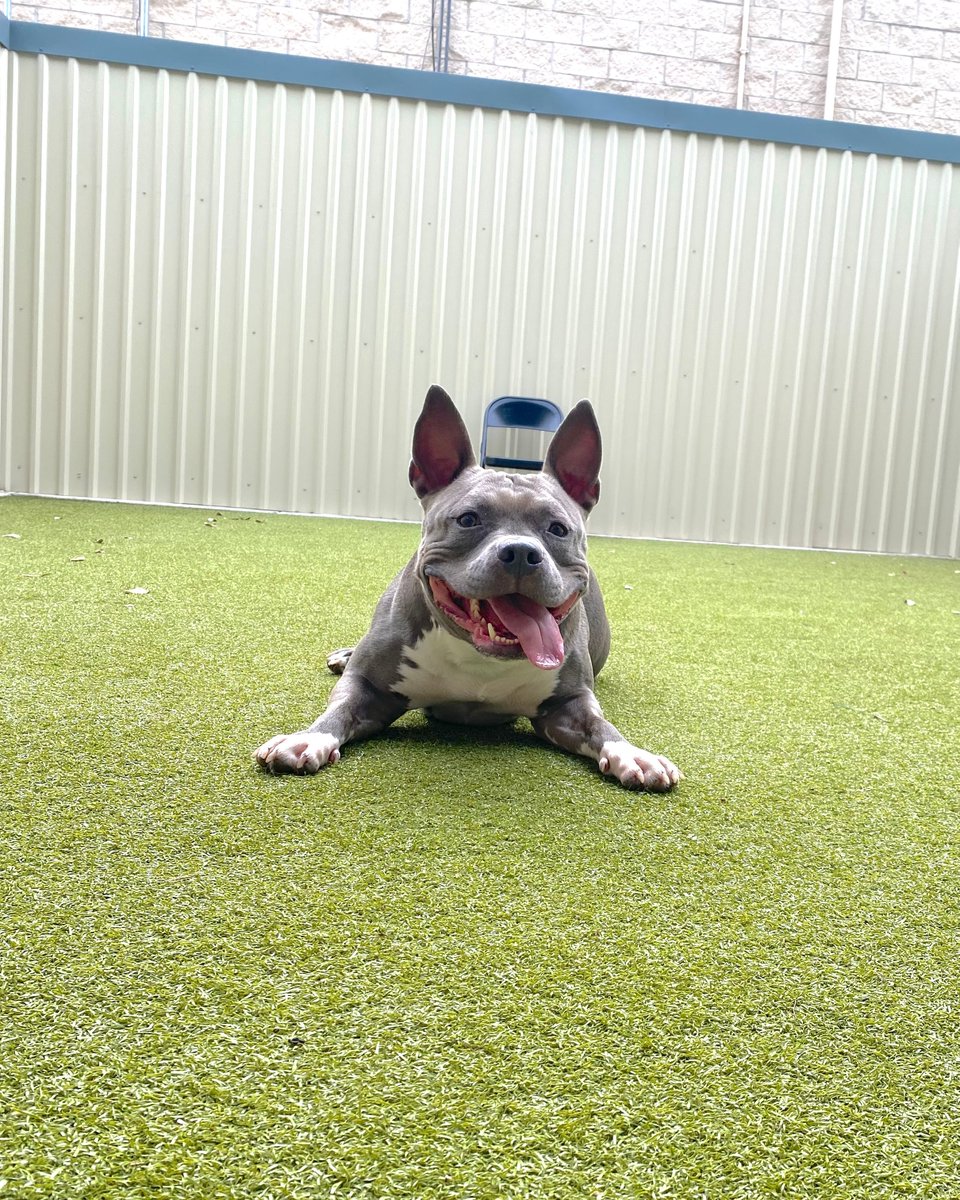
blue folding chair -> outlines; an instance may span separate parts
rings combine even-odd
[[[488,406],[484,415],[480,451],[480,465],[486,467],[499,467],[524,470],[540,470],[544,461],[487,455],[487,437],[489,429],[522,429],[543,432],[554,432],[562,421],[563,415],[559,407],[549,400],[510,396],[504,396],[492,401]]]

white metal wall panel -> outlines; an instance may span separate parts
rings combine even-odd
[[[6,61],[8,107],[0,485],[12,491],[407,518],[419,511],[405,481],[411,427],[427,385],[444,383],[478,434],[483,404],[500,393],[550,396],[566,407],[585,394],[595,402],[605,434],[604,497],[592,524],[598,533],[960,555],[960,183],[955,166],[14,54]]]

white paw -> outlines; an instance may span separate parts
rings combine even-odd
[[[667,758],[636,747],[625,741],[604,743],[598,759],[601,773],[614,775],[624,787],[654,791],[667,791],[676,785],[683,776],[677,767]]]
[[[329,733],[305,731],[286,735],[277,735],[266,742],[255,751],[254,757],[263,768],[274,773],[284,772],[313,774],[325,766],[335,764],[340,758],[339,741]]]

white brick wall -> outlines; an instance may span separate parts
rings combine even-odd
[[[743,0],[451,0],[450,68],[457,73],[731,107],[735,104]],[[835,117],[840,120],[960,134],[960,0],[844,0]],[[150,35],[420,69],[430,64],[430,0],[231,0],[150,0]],[[744,107],[754,110],[822,117],[833,0],[752,0]],[[139,0],[36,0],[12,5],[12,18],[124,32],[137,32]]]

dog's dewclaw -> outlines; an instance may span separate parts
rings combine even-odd
[[[330,653],[327,659],[327,667],[333,674],[342,675],[350,658],[353,653],[353,647],[348,647],[335,650]]]

